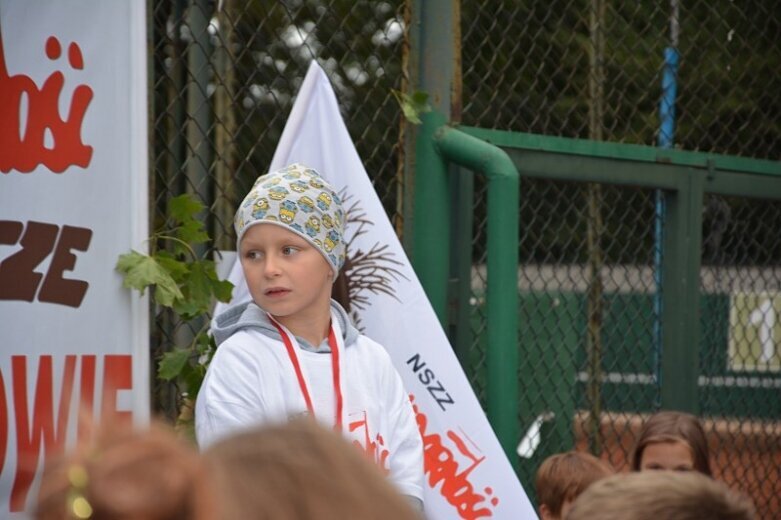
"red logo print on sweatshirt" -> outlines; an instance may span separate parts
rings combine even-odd
[[[349,421],[349,431],[351,434],[362,427],[364,435],[362,441],[354,440],[353,444],[364,452],[385,474],[389,474],[388,458],[390,454],[389,450],[385,446],[385,442],[381,434],[374,435],[370,431],[368,422],[367,413],[363,410],[361,420],[353,421]]]
[[[58,105],[64,82],[64,74],[59,70],[53,72],[39,88],[29,76],[22,74],[8,75],[2,37],[0,32],[0,171],[6,173],[15,170],[27,174],[42,164],[53,172],[61,173],[70,166],[88,167],[94,150],[81,141],[81,128],[86,111],[93,96],[93,91],[89,86],[81,84],[75,88],[65,119],[60,114]],[[76,42],[70,42],[67,51],[67,62],[73,70],[84,69],[84,61],[81,50]],[[58,61],[63,54],[62,45],[56,37],[50,35],[45,45],[45,55],[52,61]]]

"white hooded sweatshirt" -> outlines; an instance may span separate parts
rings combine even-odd
[[[244,429],[272,422],[283,422],[291,418],[309,413],[293,364],[279,333],[264,311],[251,302],[233,306],[218,316],[212,329],[218,348],[211,362],[197,398],[195,418],[197,440],[202,449],[221,438]],[[412,407],[402,381],[385,349],[356,330],[340,305],[331,301],[332,324],[338,339],[343,403],[342,432],[388,473],[388,477],[402,494],[423,500],[423,447]],[[316,350],[301,339],[289,334],[310,394],[315,416],[326,427],[334,427],[335,396],[330,348],[326,339]]]

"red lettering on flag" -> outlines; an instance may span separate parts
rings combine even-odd
[[[493,496],[493,489],[489,487],[482,488],[485,494],[478,493],[470,479],[470,474],[486,457],[479,457],[472,452],[465,441],[457,434],[451,430],[447,431],[446,436],[453,444],[457,452],[469,460],[468,468],[462,470],[460,463],[454,455],[454,451],[445,444],[441,435],[427,431],[428,418],[414,402],[414,395],[410,394],[410,401],[412,402],[417,424],[424,444],[424,470],[429,486],[434,489],[441,484],[440,493],[456,510],[461,519],[472,520],[494,516],[490,506],[496,507],[499,502],[498,497]]]

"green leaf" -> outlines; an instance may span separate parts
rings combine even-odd
[[[157,262],[155,258],[134,251],[120,256],[115,267],[124,277],[123,286],[127,288],[135,288],[143,294],[145,288],[152,285],[156,286],[155,300],[162,305],[170,307],[176,299],[183,296],[176,282],[166,269]]]
[[[416,90],[412,95],[410,99],[412,104],[421,111],[429,111],[432,109],[428,103],[428,93],[422,91]]]
[[[202,211],[205,207],[202,203],[196,200],[190,194],[183,194],[169,200],[168,204],[167,213],[169,217],[178,222],[183,224],[192,220],[196,214]]]
[[[416,91],[410,96],[409,94],[395,90],[391,90],[401,108],[405,118],[410,122],[417,125],[421,124],[420,114],[431,111],[432,108],[428,102],[428,94],[422,91]]]
[[[175,305],[175,310],[187,317],[191,317],[208,312],[211,308],[214,299],[225,302],[229,301],[232,294],[233,284],[227,281],[218,279],[215,263],[209,259],[190,262],[190,271],[182,281],[184,298]]]
[[[192,317],[207,312],[211,305],[211,301],[212,293],[208,270],[209,261],[193,261],[190,265],[190,271],[183,281],[184,296],[181,300],[176,302],[174,309],[185,317]]]
[[[204,271],[209,280],[211,288],[211,292],[214,297],[221,302],[225,302],[229,301],[232,295],[233,284],[226,280],[220,280],[216,271],[216,265],[214,261],[202,261],[203,265]]]
[[[215,296],[218,301],[222,302],[226,302],[230,301],[234,284],[226,280],[217,280],[212,282],[212,289]]]
[[[164,353],[158,365],[158,375],[161,379],[170,381],[178,377],[186,366],[191,354],[190,350],[177,349]]]
[[[203,381],[205,374],[205,368],[199,365],[194,367],[187,364],[182,372],[181,377],[184,383],[184,388],[190,398],[194,399],[197,395]]]
[[[204,311],[208,310],[211,303],[211,284],[208,269],[210,261],[198,261],[192,263],[191,270],[187,280],[188,294],[188,298],[197,300]]]
[[[405,103],[402,106],[402,110],[405,117],[409,122],[419,126],[423,122],[420,118],[418,113],[409,105]]]
[[[132,287],[137,289],[143,293],[144,289],[149,285],[142,280],[138,280],[135,276],[129,277],[130,273],[135,271],[138,265],[143,262],[146,256],[139,253],[132,249],[130,253],[120,255],[114,269],[123,274],[123,286],[126,288]]]
[[[195,339],[195,351],[200,355],[204,354],[208,354],[217,348],[213,337],[205,332],[200,332]],[[200,358],[198,362],[200,363]]]
[[[175,235],[183,241],[192,244],[200,244],[208,241],[209,237],[203,228],[202,222],[195,220],[189,220],[185,222],[175,230]]]
[[[167,251],[160,251],[155,256],[155,258],[160,265],[162,267],[168,272],[175,281],[181,282],[189,272],[189,267],[187,263],[176,259],[172,254]]]
[[[200,315],[204,312],[198,302],[193,302],[186,294],[183,298],[175,301],[172,306],[175,312],[179,314],[183,319],[189,321]]]

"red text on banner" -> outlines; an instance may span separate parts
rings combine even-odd
[[[17,460],[10,500],[10,511],[15,512],[24,510],[28,492],[37,471],[42,448],[46,459],[61,454],[64,448],[71,410],[80,409],[92,414],[94,400],[97,355],[65,355],[63,364],[60,388],[54,389],[54,361],[52,355],[43,355],[38,358],[37,371],[33,365],[28,368],[28,356],[11,356],[10,388],[6,389],[7,374],[0,373],[0,475],[5,469],[5,461],[8,450],[9,418],[15,424]],[[132,390],[132,355],[106,355],[101,357],[103,362],[103,382],[101,392],[101,417],[124,421],[131,419],[132,412],[118,410],[117,397],[120,390]],[[28,395],[28,371],[32,367],[34,380],[34,395]],[[79,423],[77,433],[79,439],[85,439],[88,433],[85,429],[85,424]],[[77,383],[78,387],[77,406],[72,406],[74,399],[74,388]],[[78,384],[76,380],[77,365],[80,373]]]
[[[0,172],[7,173],[13,170],[28,174],[41,164],[56,173],[62,173],[70,166],[88,167],[92,156],[93,147],[83,144],[81,137],[81,129],[86,110],[93,97],[93,90],[87,85],[78,85],[74,90],[67,117],[61,118],[58,105],[65,79],[63,73],[58,70],[52,73],[39,88],[31,78],[24,74],[8,75],[2,39],[0,32]],[[69,46],[67,59],[71,68],[78,70],[84,67],[83,55],[77,43],[73,42]],[[45,45],[45,54],[51,61],[56,61],[63,55],[59,39],[51,35]],[[24,119],[23,107],[26,100],[27,111]]]

